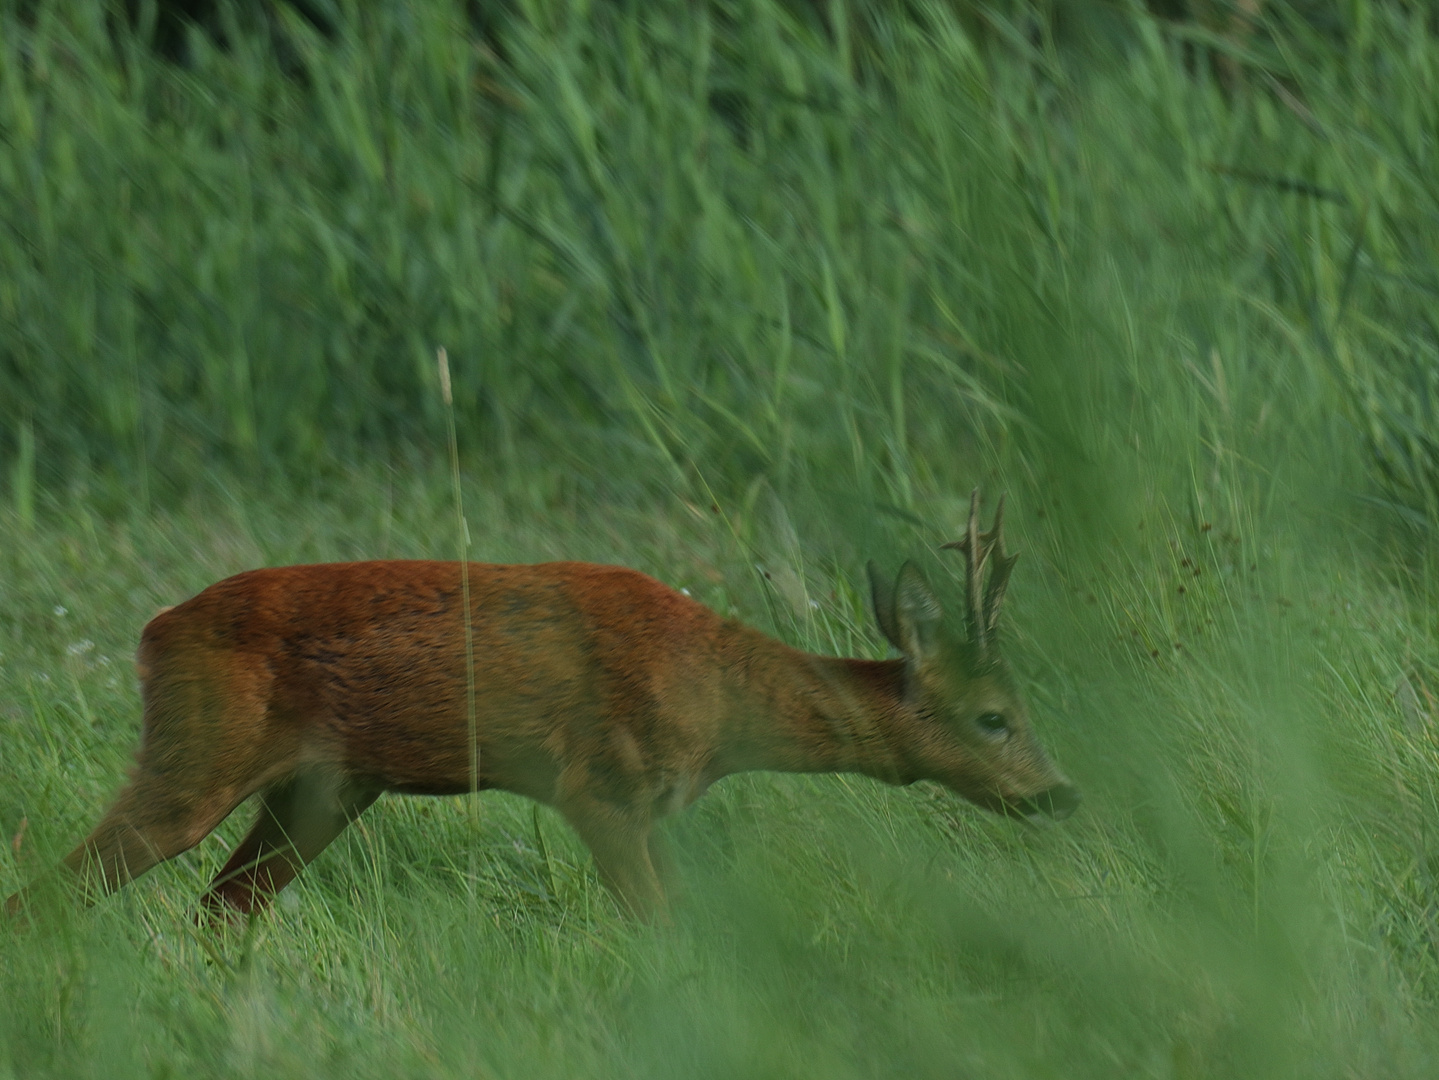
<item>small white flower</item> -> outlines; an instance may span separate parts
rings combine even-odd
[[[56,604],[53,609],[53,613],[58,617],[63,617],[67,615],[67,609],[62,605]]]
[[[84,639],[71,643],[67,646],[66,652],[71,656],[77,657],[89,652],[95,647],[94,642],[88,639]]]

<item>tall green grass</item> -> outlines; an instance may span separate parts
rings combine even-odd
[[[822,473],[900,498],[943,464],[1037,438],[1101,440],[1156,394],[1189,396],[1222,362],[1284,386],[1263,416],[1272,432],[1343,401],[1407,506],[1424,508],[1435,197],[1426,158],[1435,131],[1432,34],[1398,5],[1356,4],[1341,45],[1278,19],[1242,93],[1227,97],[1156,24],[1136,18],[1126,50],[1080,65],[1021,37],[983,53],[941,4],[898,18],[836,14],[833,33],[761,0],[728,8],[628,12],[623,6],[537,5],[515,17],[504,65],[467,35],[462,6],[436,2],[345,7],[333,41],[292,19],[284,64],[265,39],[240,37],[225,51],[196,36],[189,69],[167,64],[86,7],[40,4],[31,23],[4,15],[0,172],[7,228],[0,279],[0,454],[45,485],[97,463],[169,492],[214,462],[292,473],[430,438],[440,420],[432,357],[441,344],[456,358],[457,409],[465,442],[507,462],[564,449],[577,474],[665,476],[738,484]],[[1239,387],[1210,411],[1232,415],[1262,398]],[[1157,429],[1191,439],[1198,416],[1175,428],[1165,405]]]
[[[654,931],[623,920],[561,821],[517,799],[382,800],[243,936],[193,933],[186,912],[227,846],[211,841],[86,914],[42,902],[34,927],[0,931],[0,1075],[518,1075],[1429,1076],[1436,1056],[1439,764],[1433,588],[1422,546],[1432,514],[1431,391],[1436,39],[1403,5],[1357,3],[1324,35],[1284,13],[1246,47],[1243,83],[1221,88],[1162,24],[1127,15],[1118,47],[1082,55],[1000,23],[984,47],[940,4],[897,17],[834,5],[830,31],[759,0],[728,7],[522,4],[501,62],[466,37],[460,4],[352,5],[331,41],[292,21],[286,55],[241,34],[223,51],[196,38],[190,67],[170,66],[73,4],[0,21],[0,457],[0,833],[0,893],[31,879],[83,835],[123,775],[139,712],[126,657],[151,611],[250,565],[355,557],[454,556],[455,509],[434,348],[449,349],[472,555],[488,560],[592,559],[636,565],[783,639],[826,653],[881,654],[861,586],[863,558],[922,558],[935,581],[954,581],[936,554],[975,483],[1013,491],[1013,535],[1025,551],[1006,610],[1006,640],[1044,738],[1088,799],[1061,828],[1025,832],[925,786],[896,791],[853,778],[740,777],[726,781],[668,829],[680,863],[675,928]]]
[[[187,910],[247,824],[243,811],[214,839],[85,914],[41,899],[35,924],[0,937],[5,992],[0,1059],[17,1075],[217,1074],[587,1075],[757,1072],[778,1075],[1179,1075],[1427,1075],[1434,1051],[1433,835],[1436,755],[1424,598],[1375,579],[1364,563],[1251,518],[1209,529],[1156,511],[1103,558],[1074,553],[1064,532],[1023,504],[1012,527],[1027,551],[1010,601],[1007,648],[1019,667],[1044,739],[1087,794],[1082,812],[1058,828],[1025,832],[933,788],[889,789],[855,778],[741,777],[728,780],[666,829],[679,862],[676,928],[656,931],[628,924],[596,880],[584,849],[554,814],[508,796],[483,795],[472,818],[462,800],[383,799],[246,934],[220,939],[192,930]],[[9,516],[0,546],[1,824],[18,842],[0,863],[0,890],[36,876],[84,833],[121,777],[136,734],[138,704],[125,658],[150,611],[240,567],[325,558],[448,555],[454,515],[442,466],[428,476],[350,477],[328,501],[269,499],[242,488],[134,523],[96,515],[88,491],[52,503],[29,530]],[[493,559],[589,558],[637,565],[791,641],[826,652],[879,654],[857,567],[787,529],[778,509],[747,531],[669,503],[526,505],[473,479],[465,496],[477,554]],[[754,551],[763,551],[770,581],[752,573]]]

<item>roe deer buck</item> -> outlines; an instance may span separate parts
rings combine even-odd
[[[1065,817],[1079,798],[1040,748],[994,640],[1000,605],[1016,557],[1004,555],[1001,500],[990,532],[978,531],[976,491],[965,538],[950,544],[966,557],[966,633],[954,634],[918,568],[906,562],[892,585],[869,566],[877,624],[904,658],[879,661],[809,655],[736,623],[635,570],[591,564],[470,565],[470,629],[465,628],[459,563],[387,561],[258,569],[223,580],[148,622],[138,652],[145,727],[132,779],[93,832],[65,859],[88,900],[195,846],[250,794],[260,793],[259,819],[214,880],[203,902],[212,915],[261,908],[381,793],[454,794],[494,787],[556,806],[588,845],[607,885],[635,914],[656,914],[666,899],[651,854],[654,821],[689,804],[721,777],[744,770],[861,772],[895,785],[933,779],[992,811]],[[466,665],[465,635],[473,640],[472,676]],[[12,914],[23,907],[22,892],[6,903]]]

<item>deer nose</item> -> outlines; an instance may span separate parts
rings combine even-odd
[[[1067,818],[1079,805],[1081,798],[1077,788],[1067,783],[1062,783],[1022,801],[1023,809],[1029,813],[1043,814],[1057,820]]]

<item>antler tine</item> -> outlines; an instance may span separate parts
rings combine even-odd
[[[1004,555],[1002,532],[1003,516],[1007,497],[1007,493],[1002,493],[999,498],[993,523],[989,531],[980,536],[986,548],[986,555],[991,550],[995,551],[1001,559]]]
[[[970,510],[965,535],[962,539],[941,545],[941,549],[957,549],[963,551],[966,561],[966,602],[971,641],[981,653],[985,650],[988,622],[981,585],[983,570],[989,551],[990,535],[980,535],[978,521],[979,492],[977,487],[972,489]]]

